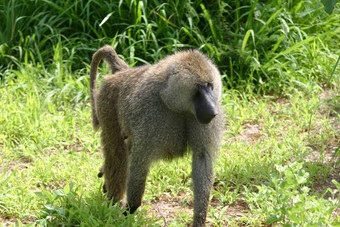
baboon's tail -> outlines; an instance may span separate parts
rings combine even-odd
[[[122,70],[128,68],[128,66],[124,61],[120,59],[115,51],[111,46],[107,45],[105,45],[97,51],[95,53],[92,58],[90,73],[90,85],[91,93],[92,109],[92,113],[93,125],[94,129],[98,129],[99,125],[99,122],[96,111],[96,83],[97,73],[100,62],[104,59],[109,65],[112,74],[114,73]]]

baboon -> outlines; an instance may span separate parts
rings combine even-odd
[[[122,200],[126,191],[128,212],[134,213],[141,203],[145,188],[145,183],[151,162],[159,159],[180,157],[190,150],[192,154],[192,172],[194,195],[194,221],[193,226],[203,226],[205,222],[211,188],[213,181],[213,161],[218,151],[224,125],[221,102],[222,86],[220,73],[213,63],[203,54],[197,50],[189,50],[176,53],[167,57],[155,64],[131,68],[122,60],[118,56],[113,48],[107,45],[97,51],[93,56],[91,65],[90,80],[93,121],[94,129],[101,128],[101,140],[104,156],[104,164],[98,176],[105,176],[104,192],[107,192],[107,197],[115,202]],[[109,65],[113,74],[104,77],[100,90],[96,91],[96,82],[97,72],[100,62],[104,59]]]

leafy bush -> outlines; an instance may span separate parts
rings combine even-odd
[[[340,188],[340,184],[334,180],[332,182],[336,185],[337,190],[328,189],[334,197],[327,200],[322,198],[317,198],[316,196],[310,195],[310,189],[306,185],[309,175],[309,174],[303,170],[303,163],[294,162],[286,166],[275,165],[277,172],[272,173],[270,185],[257,186],[258,192],[252,192],[246,188],[245,192],[246,200],[249,204],[250,208],[254,214],[264,216],[266,224],[270,225],[274,223],[282,224],[291,226],[293,225],[322,226],[331,225],[331,217],[332,213],[339,204],[339,194],[338,198],[334,198],[335,194],[339,192]]]

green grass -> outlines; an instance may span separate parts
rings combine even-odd
[[[90,119],[91,113],[88,97],[88,68],[71,77],[68,73],[60,74],[57,69],[50,72],[27,65],[23,65],[20,71],[15,70],[9,71],[1,85],[0,122],[1,171],[0,214],[3,223],[32,222],[74,226],[80,224],[95,226],[132,224],[137,225],[163,225],[165,220],[153,217],[149,211],[155,209],[153,205],[164,201],[170,207],[180,205],[187,213],[177,210],[176,216],[168,219],[174,225],[191,223],[192,196],[190,172],[191,164],[190,156],[170,162],[155,163],[148,178],[144,203],[140,212],[126,220],[121,214],[118,206],[110,207],[101,191],[102,180],[95,177],[101,164],[99,134],[93,132]],[[325,91],[319,90],[313,93],[301,91],[287,98],[263,97],[248,97],[232,90],[225,90],[224,95],[225,114],[227,122],[226,134],[215,169],[215,181],[212,199],[214,205],[210,208],[208,221],[211,225],[222,226],[227,223],[234,225],[260,225],[273,215],[269,210],[260,212],[253,202],[257,198],[258,187],[270,187],[272,181],[280,176],[275,167],[297,162],[309,175],[301,185],[295,186],[295,190],[299,191],[301,187],[308,187],[312,189],[308,194],[301,194],[303,201],[317,201],[318,213],[326,217],[323,223],[339,220],[339,216],[331,218],[330,211],[334,210],[339,199],[335,194],[331,201],[322,198],[328,187],[313,190],[317,184],[331,181],[333,175],[337,179],[339,148],[339,106],[338,86]],[[243,203],[247,204],[237,217],[228,215],[229,208]],[[311,152],[321,155],[319,159],[309,159]],[[280,193],[284,188],[279,185],[274,188],[274,193]],[[283,223],[292,223],[285,219],[277,219]],[[268,199],[268,206],[277,204]],[[326,93],[326,98],[320,98]],[[70,183],[74,188],[69,188]]]
[[[93,52],[99,47],[105,44],[112,44],[116,49],[131,65],[135,65],[154,62],[175,51],[188,48],[198,48],[215,60],[220,70],[229,76],[224,78],[225,84],[228,88],[241,89],[245,87],[251,92],[285,94],[286,90],[297,85],[304,86],[309,82],[320,84],[330,83],[334,85],[334,80],[329,80],[329,73],[334,64],[328,64],[329,59],[335,60],[339,54],[337,46],[340,20],[339,10],[336,6],[332,15],[327,15],[320,1],[266,1],[265,4],[259,1],[236,1],[228,3],[221,1],[168,1],[164,2],[154,1],[121,0],[104,3],[95,0],[89,2],[84,0],[53,2],[48,0],[28,2],[24,1],[1,1],[0,2],[0,16],[5,19],[0,22],[0,60],[5,63],[0,66],[0,74],[12,67],[16,68],[23,62],[37,64],[44,68],[49,66],[54,58],[55,53],[51,46],[63,45],[65,59],[67,59],[67,68],[72,71],[84,68]]]
[[[0,31],[0,222],[2,226],[40,225],[45,226],[186,226],[192,223],[191,156],[169,162],[159,162],[154,164],[149,175],[142,207],[137,213],[125,218],[118,204],[111,206],[102,193],[103,180],[96,177],[102,162],[99,135],[92,130],[89,91],[89,71],[90,57],[97,48],[104,44],[111,44],[131,66],[152,63],[177,50],[188,48],[199,48],[215,61],[221,72],[224,84],[223,103],[227,124],[220,154],[215,166],[215,179],[207,221],[209,226],[248,226],[281,225],[320,226],[335,225],[340,222],[339,198],[340,72],[336,65],[340,52],[338,45],[340,21],[338,6],[331,15],[325,13],[320,1],[236,1],[228,3],[221,1],[170,1],[166,2],[126,0],[106,3],[83,0],[55,2],[47,1],[0,1]],[[100,75],[107,73],[107,68],[101,67]]]

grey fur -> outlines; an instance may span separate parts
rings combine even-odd
[[[189,147],[193,154],[192,169],[192,174],[194,186],[194,226],[203,226],[205,222],[209,200],[209,196],[213,181],[213,161],[218,151],[224,126],[223,115],[221,104],[222,84],[219,72],[212,62],[204,55],[196,50],[183,51],[167,57],[153,65],[131,68],[119,58],[113,48],[109,46],[104,46],[93,55],[91,66],[91,93],[93,117],[93,124],[95,128],[101,127],[101,136],[104,155],[104,164],[98,175],[100,177],[104,174],[105,179],[104,192],[106,189],[108,198],[117,201],[122,200],[125,193],[127,193],[127,204],[132,214],[140,206],[145,187],[145,183],[151,162],[159,159],[181,157],[187,152]],[[100,91],[96,93],[96,78],[98,66],[103,58],[110,66],[113,74],[105,77],[102,83]],[[196,103],[200,99],[204,100],[204,104]],[[208,112],[203,108],[207,105]]]

